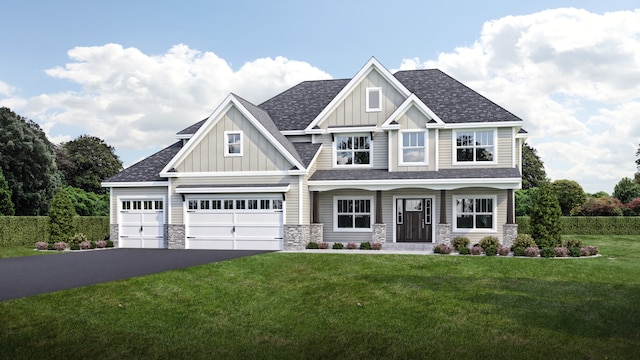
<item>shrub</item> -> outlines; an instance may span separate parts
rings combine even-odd
[[[318,244],[319,249],[329,249],[329,243],[327,242],[322,242]]]
[[[54,244],[54,249],[60,251],[62,251],[66,249],[67,247],[67,243],[63,242],[57,242],[55,243]]]
[[[544,247],[540,249],[540,256],[546,258],[552,258],[556,256],[555,249],[555,248],[548,247]]]
[[[71,200],[68,193],[64,187],[60,187],[54,195],[50,203],[49,216],[50,241],[55,242],[62,242],[70,237],[74,230],[74,225],[73,221],[76,214]]]
[[[351,250],[359,248],[357,247],[359,246],[355,243],[348,243],[347,245],[347,249]]]
[[[42,242],[36,242],[35,246],[37,250],[47,250],[48,246],[48,243],[40,241]]]
[[[571,210],[571,216],[619,216],[623,215],[623,204],[617,198],[607,196],[599,198],[589,198],[586,203]]]
[[[453,247],[457,250],[455,251],[460,251],[460,249],[464,247],[468,247],[470,245],[470,241],[467,237],[461,236],[457,236],[453,238],[452,243]]]
[[[573,247],[569,247],[569,256],[572,257],[579,257],[581,256],[581,252],[579,247],[575,247],[575,246]]]
[[[485,253],[488,247],[495,247],[497,252],[497,249],[500,245],[498,238],[493,236],[485,236],[479,241],[478,245],[480,245],[484,250],[485,248]]]
[[[96,247],[99,248],[105,248],[106,246],[106,241],[102,240],[100,240],[96,242]]]
[[[54,244],[52,243],[48,243],[47,250],[56,250]]]
[[[312,241],[307,244],[306,249],[318,249],[319,247],[317,242]]]
[[[524,249],[524,255],[528,257],[538,257],[540,254],[540,250],[536,247],[528,247]]]
[[[561,226],[560,219],[562,214],[560,206],[556,195],[552,188],[549,184],[544,184],[537,191],[533,200],[533,205],[531,211],[531,219],[530,217],[532,236],[539,247],[552,247],[559,246],[561,241]]]
[[[471,255],[480,255],[482,254],[484,250],[481,246],[477,245],[474,245],[470,250]]]
[[[88,241],[84,241],[79,244],[80,249],[86,250],[91,248],[91,243]]]
[[[569,251],[567,247],[561,246],[563,247],[556,247],[554,248],[555,256],[558,257],[567,257],[569,253]]]
[[[591,256],[596,255],[599,253],[599,248],[596,246],[587,246],[587,247],[589,250]]]
[[[523,249],[529,247],[537,247],[536,243],[530,235],[526,234],[518,234],[515,241],[513,243],[511,247],[512,252],[515,248],[522,247]]]
[[[471,249],[470,249],[467,247],[463,247],[458,250],[458,251],[460,255],[469,255],[471,253]]]
[[[362,243],[361,243],[359,248],[362,250],[371,250],[371,243],[369,242],[364,242]]]
[[[106,240],[106,248],[113,248],[114,246],[114,242],[111,240]]]
[[[69,240],[70,243],[73,244],[79,244],[82,242],[83,242],[87,241],[87,237],[82,233],[76,233],[76,234],[72,236]]]
[[[97,246],[95,241],[91,241],[90,244],[90,248],[92,249],[96,249]]]
[[[512,249],[514,256],[524,256],[525,254],[525,247],[517,247]]]
[[[79,244],[76,244],[74,243],[70,245],[70,250],[79,250],[81,249]]]
[[[496,256],[498,251],[498,249],[496,246],[492,246],[492,245],[484,248],[484,252],[486,256]]]
[[[593,256],[598,254],[598,248],[595,246],[587,246],[580,248],[580,252],[581,256]]]
[[[332,249],[343,249],[344,247],[345,246],[341,243],[338,242],[334,243],[333,242]]]
[[[444,244],[438,244],[436,245],[435,245],[433,250],[435,254],[436,253],[445,254],[449,254],[452,252],[452,248],[450,245]]]
[[[372,249],[375,250],[381,250],[382,248],[382,243],[378,242],[374,242],[372,245]]]
[[[506,246],[500,246],[498,249],[498,255],[503,256],[508,256],[510,252],[510,247]]]
[[[582,247],[583,245],[582,241],[578,239],[574,238],[570,238],[565,241],[564,246],[568,248],[573,247]]]

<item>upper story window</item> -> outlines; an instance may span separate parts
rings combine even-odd
[[[366,112],[374,112],[381,111],[382,95],[382,89],[379,87],[373,87],[369,88],[366,88]]]
[[[333,163],[338,166],[346,166],[367,165],[371,165],[371,136],[368,134],[350,134],[348,135],[336,135],[334,142],[335,144],[334,149],[336,161]]]
[[[422,130],[418,131],[400,131],[400,165],[427,165],[427,134],[426,130]]]
[[[496,163],[496,130],[483,130],[481,131],[455,131],[454,135],[456,143],[455,154],[455,163]]]
[[[224,131],[224,156],[242,156],[242,131]]]

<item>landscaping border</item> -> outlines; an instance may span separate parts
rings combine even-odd
[[[640,216],[636,216],[588,217],[568,216],[570,217],[561,217],[561,235],[640,235]],[[518,225],[518,232],[522,234],[531,234],[530,220],[530,216],[519,216],[515,218]]]

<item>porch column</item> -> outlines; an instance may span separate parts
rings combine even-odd
[[[446,190],[441,190],[440,193],[440,215],[439,224],[447,224],[446,217]]]
[[[376,193],[376,212],[375,223],[377,224],[381,224],[383,223],[382,210],[382,191],[378,190]]]
[[[312,221],[315,225],[319,223],[319,192],[317,191],[313,191],[313,196]]]
[[[506,223],[509,224],[514,224],[514,196],[513,189],[508,189],[507,192],[507,219]]]
[[[375,222],[372,227],[372,236],[371,241],[374,243],[386,243],[386,224],[383,223],[382,208],[382,191],[378,190],[376,193],[376,207]]]
[[[436,227],[436,237],[435,242],[439,244],[450,244],[451,240],[451,225],[447,223],[446,216],[447,211],[446,200],[446,190],[440,190],[440,217],[438,225]]]

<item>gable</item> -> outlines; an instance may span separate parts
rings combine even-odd
[[[414,106],[412,106],[401,116],[396,120],[399,125],[401,129],[425,129],[427,123],[430,119],[424,115],[421,111]]]

